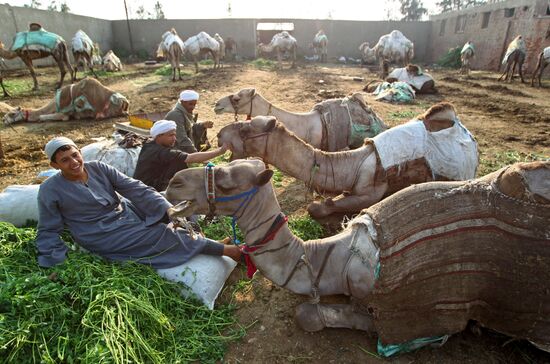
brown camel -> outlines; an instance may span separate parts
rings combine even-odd
[[[296,322],[305,331],[319,331],[326,327],[359,329],[378,334],[381,355],[386,345],[405,343],[415,339],[437,337],[437,342],[443,342],[448,336],[466,329],[469,320],[476,320],[480,325],[519,339],[527,339],[543,350],[550,350],[550,323],[544,310],[550,306],[550,227],[550,162],[523,163],[504,168],[480,179],[469,181],[424,183],[410,187],[365,210],[338,235],[304,242],[290,231],[269,180],[274,173],[257,160],[238,160],[211,170],[212,179],[205,168],[192,168],[177,173],[168,186],[166,196],[175,206],[167,211],[171,218],[211,213],[233,216],[244,236],[243,251],[246,255],[250,276],[256,268],[273,283],[310,299],[296,308]],[[349,298],[346,303],[332,304],[322,302],[322,296],[344,295]]]
[[[415,120],[400,126],[392,128],[371,139],[367,139],[363,147],[351,151],[327,152],[315,149],[291,133],[273,117],[259,116],[249,121],[233,123],[223,128],[218,134],[218,145],[228,144],[233,152],[235,158],[260,157],[264,162],[275,166],[285,173],[305,182],[307,187],[328,195],[342,194],[333,199],[329,198],[322,202],[314,202],[308,206],[309,213],[316,219],[323,219],[332,215],[353,214],[379,201],[384,197],[412,184],[436,180],[462,180],[474,178],[478,162],[477,144],[471,135],[458,120],[453,106],[448,103],[441,103],[433,106]]]
[[[535,71],[533,73],[531,82],[531,86],[535,87],[534,86],[534,81],[537,74],[538,72],[538,84],[540,88],[542,86],[541,82],[541,78],[545,68],[550,64],[550,47],[546,47],[538,56],[538,60]]]
[[[506,65],[505,70],[502,75],[498,78],[498,81],[504,80],[505,81],[511,82],[513,79],[516,67],[518,67],[518,72],[522,83],[525,83],[523,76],[522,70],[524,61],[526,56],[526,44],[521,35],[519,35],[512,41],[508,47],[507,51],[503,60],[501,64]]]
[[[221,67],[220,62],[221,50],[221,46],[219,42],[207,33],[202,31],[196,35],[189,38],[183,43],[183,50],[190,54],[195,66],[196,73],[200,72],[199,71],[198,63],[200,57],[209,54],[212,58],[214,62],[213,70]]]
[[[472,41],[467,41],[469,42],[466,42],[461,51],[461,64],[460,73],[464,74],[469,75],[471,68],[471,62],[475,55],[475,51]]]
[[[286,31],[284,31],[274,35],[270,43],[266,44],[260,43],[257,47],[257,51],[260,56],[266,53],[276,52],[278,62],[277,67],[282,69],[282,61],[284,52],[289,52],[292,58],[292,63],[291,68],[295,67],[296,60],[297,40]]]
[[[8,50],[4,48],[4,44],[0,41],[0,57],[11,59],[18,57],[23,61],[29,70],[33,79],[34,87],[33,85],[33,90],[38,90],[38,83],[32,61],[35,59],[40,59],[52,56],[58,65],[60,72],[60,79],[55,88],[56,90],[62,86],[66,73],[66,67],[69,71],[71,76],[75,73],[69,61],[68,50],[65,41],[61,40],[51,52],[43,49],[39,50],[25,49],[23,48],[19,50],[15,51]]]
[[[84,31],[78,30],[72,40],[71,45],[72,54],[75,61],[74,71],[74,75],[72,75],[73,83],[77,78],[77,74],[79,65],[82,64],[83,66],[83,71],[87,66],[96,78],[98,77],[94,70],[93,65],[93,57],[95,50],[95,45]]]
[[[166,56],[172,68],[172,81],[175,82],[176,72],[176,68],[178,72],[178,79],[182,81],[180,65],[180,61],[183,55],[184,49],[183,42],[179,36],[174,28],[169,31],[165,32],[162,36],[162,40],[159,46],[159,48],[164,56]]]
[[[5,87],[3,83],[3,79],[5,74],[5,70],[6,68],[4,60],[1,57],[0,60],[0,85],[3,91],[3,94],[5,98],[9,97],[10,96]],[[1,41],[0,43],[1,45]]]

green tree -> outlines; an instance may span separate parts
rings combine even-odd
[[[161,5],[160,1],[157,1],[154,6],[154,19],[165,19],[165,15],[162,8],[162,3]]]
[[[62,2],[60,5],[60,12],[65,13],[69,13],[70,11],[70,9],[66,2]]]
[[[486,0],[441,0],[436,3],[442,13],[451,11],[455,10],[459,10],[470,7],[481,5],[487,2]]]
[[[143,5],[140,5],[136,11],[136,15],[138,19],[146,19],[147,15],[147,13]]]
[[[421,20],[422,16],[427,13],[427,9],[423,5],[422,0],[400,0],[400,11],[403,16],[401,19],[403,21],[416,21]]]
[[[57,5],[55,0],[53,1],[51,1],[47,8],[47,10],[52,11],[57,11]]]
[[[38,0],[31,0],[30,4],[25,4],[24,7],[35,8],[40,8],[42,5],[40,1]]]

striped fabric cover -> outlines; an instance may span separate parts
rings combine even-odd
[[[469,320],[476,320],[483,326],[514,337],[527,339],[542,348],[550,349],[550,205],[519,200],[500,193],[492,183],[502,170],[478,180],[467,182],[437,182],[412,186],[375,205],[367,210],[375,222],[380,250],[380,274],[373,293],[364,302],[373,314],[376,329],[383,344],[397,344],[420,338],[452,334],[463,330]]]

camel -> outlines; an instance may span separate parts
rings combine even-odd
[[[385,79],[387,75],[385,71],[386,68],[385,63],[393,63],[405,65],[409,64],[414,57],[414,44],[408,39],[398,30],[393,30],[392,33],[381,36],[374,48],[376,56],[379,61],[380,66],[381,78]]]
[[[20,107],[14,108],[4,115],[4,124],[9,125],[18,122],[36,122],[49,121],[92,118],[97,120],[107,118],[127,115],[129,103],[124,96],[102,85],[98,80],[91,78],[86,78],[76,83],[65,86],[57,91],[53,99],[48,103],[42,107],[37,109],[23,109]]]
[[[550,47],[546,47],[539,55],[535,71],[533,73],[531,84],[534,88],[534,81],[537,74],[538,72],[538,84],[540,88],[541,86],[541,78],[545,68],[550,64]]]
[[[363,42],[359,47],[360,53],[361,51],[362,62],[365,64],[372,64],[376,63],[376,53],[374,48],[370,48],[369,46],[370,46],[369,42]]]
[[[219,57],[220,61],[225,59],[226,54],[226,50],[225,43],[222,37],[217,33],[215,33],[214,38],[220,45]]]
[[[198,63],[199,57],[205,54],[210,54],[214,60],[214,64],[213,68],[215,69],[220,67],[220,43],[209,35],[209,34],[203,31],[196,35],[189,38],[183,43],[183,47],[184,51],[189,53],[191,56],[195,65],[195,69],[197,74],[199,72]]]
[[[234,61],[236,60],[237,56],[237,44],[235,40],[231,37],[228,37],[225,41],[225,50],[229,60]]]
[[[257,49],[259,55],[266,53],[276,52],[278,63],[278,67],[282,69],[282,58],[284,52],[291,52],[292,62],[291,68],[295,68],[296,56],[297,42],[295,38],[290,35],[287,31],[283,31],[274,35],[270,43],[266,45],[262,43],[258,44]]]
[[[104,71],[113,72],[117,71],[121,71],[123,70],[123,66],[120,60],[111,49],[104,56],[102,59],[103,69]]]
[[[322,202],[313,202],[308,207],[309,214],[316,219],[320,219],[356,213],[389,195],[412,184],[438,180],[464,180],[474,178],[478,164],[477,144],[472,136],[458,119],[454,107],[448,103],[441,103],[433,106],[421,115],[407,123],[381,133],[372,139],[366,139],[363,147],[350,151],[326,152],[313,148],[288,130],[272,116],[258,116],[249,121],[233,123],[221,129],[217,136],[219,145],[228,144],[235,158],[259,157],[265,162],[278,168],[283,172],[304,182],[307,187],[323,194],[333,195],[341,194],[334,198],[328,198]]]
[[[83,64],[83,70],[87,66],[95,77],[97,78],[97,74],[95,72],[93,68],[94,63],[92,58],[94,54],[95,48],[94,44],[85,32],[81,30],[78,30],[72,40],[71,45],[72,54],[75,61],[73,80],[76,80],[77,76],[78,68],[79,64]]]
[[[3,79],[5,74],[6,69],[7,71],[7,66],[3,58],[0,58],[0,85],[3,91],[4,98],[10,97],[10,96],[3,83]],[[1,45],[1,41],[0,43]]]
[[[462,67],[461,65],[460,73],[464,74],[469,75],[471,67],[471,62],[475,55],[475,51],[472,41],[467,41],[469,42],[466,42],[461,51],[461,61]]]
[[[323,30],[319,30],[316,34],[313,41],[313,47],[315,55],[319,56],[319,59],[321,63],[327,62],[328,50],[328,39],[326,35]]]
[[[33,79],[34,84],[33,89],[34,91],[38,90],[38,83],[32,61],[36,59],[44,58],[52,56],[60,69],[60,79],[56,84],[55,89],[59,89],[62,85],[66,74],[65,66],[69,71],[70,75],[74,75],[74,71],[69,61],[68,50],[67,46],[63,38],[56,34],[45,31],[40,25],[33,23],[31,26],[31,31],[17,33],[12,50],[8,50],[4,48],[4,44],[0,41],[0,57],[7,59],[12,59],[19,57],[25,64],[29,70]],[[38,36],[47,37],[47,44],[38,43],[41,41]]]
[[[316,148],[328,151],[336,151],[348,148],[353,148],[362,145],[365,137],[372,137],[388,128],[371,108],[367,105],[360,94],[356,94],[349,98],[353,103],[347,103],[345,107],[338,107],[347,99],[333,100],[328,100],[323,103],[316,105],[312,111],[305,113],[292,113],[273,105],[253,88],[239,90],[238,94],[232,94],[217,100],[214,108],[215,114],[228,113],[234,113],[236,122],[239,113],[247,115],[247,119],[261,115],[270,115],[274,116],[299,138]],[[354,117],[351,121],[351,129],[349,117],[350,113]]]
[[[182,58],[184,50],[184,44],[174,28],[169,31],[165,32],[162,36],[162,40],[160,46],[159,46],[167,57],[168,60],[171,65],[172,69],[172,81],[175,82],[176,72],[176,68],[178,72],[178,79],[182,81],[180,66],[180,59]]]
[[[502,64],[506,66],[504,73],[498,78],[498,81],[504,80],[505,81],[511,82],[513,79],[516,67],[517,65],[519,75],[522,83],[525,83],[523,76],[522,69],[523,65],[526,55],[526,44],[524,40],[520,34],[508,45],[507,51],[503,59]]]
[[[293,235],[280,208],[270,179],[273,174],[260,160],[236,160],[224,166],[186,169],[177,173],[167,187],[166,198],[175,205],[167,211],[173,220],[198,214],[231,215],[244,236],[243,250],[250,278],[257,270],[273,283],[294,293],[307,296],[309,300],[296,306],[295,320],[304,331],[315,332],[327,327],[363,330],[378,336],[378,352],[388,356],[387,345],[417,348],[434,342],[443,343],[451,335],[466,329],[469,320],[476,320],[480,325],[519,339],[527,339],[543,350],[550,351],[550,326],[543,308],[550,307],[550,251],[546,248],[550,243],[550,184],[550,162],[523,163],[507,167],[477,180],[454,182],[433,182],[412,186],[363,211],[338,234],[327,238],[305,241]],[[326,303],[324,296],[342,295],[348,298],[344,303]]]
[[[437,92],[435,87],[435,83],[433,77],[429,74],[422,71],[418,65],[409,64],[403,68],[396,68],[388,75],[387,80],[389,82],[393,82],[398,81],[405,82],[411,86],[415,90],[416,94],[432,94]]]

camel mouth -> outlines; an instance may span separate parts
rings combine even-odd
[[[213,110],[215,113],[216,114],[222,114],[224,112],[225,108],[226,107],[220,106],[215,106]]]
[[[186,217],[185,214],[186,211],[191,208],[194,201],[192,200],[184,200],[173,206],[173,207],[169,208],[167,212],[168,216],[171,220],[175,220],[178,217]]]

